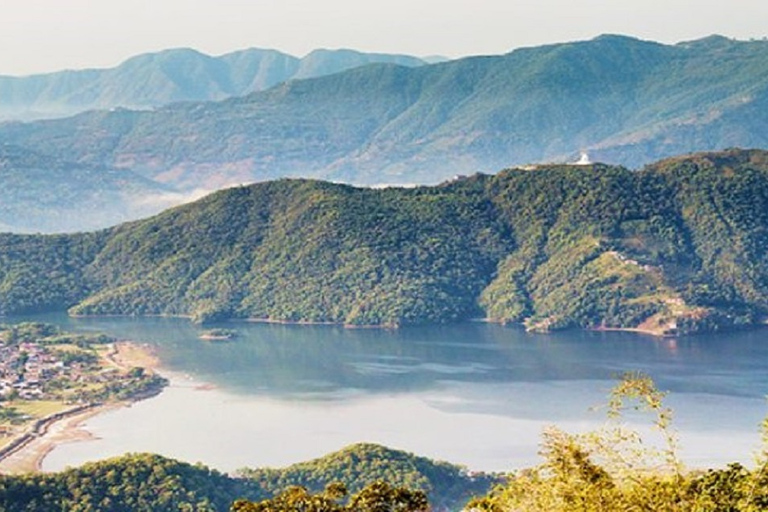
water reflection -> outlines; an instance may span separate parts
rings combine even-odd
[[[38,320],[55,322],[66,329],[100,331],[125,339],[138,340],[155,344],[164,365],[174,371],[192,374],[236,393],[261,394],[287,399],[293,396],[327,398],[346,388],[374,394],[421,391],[437,387],[444,381],[475,383],[588,381],[609,381],[626,371],[642,371],[652,375],[660,387],[675,393],[699,393],[761,398],[768,390],[768,345],[765,341],[765,330],[678,339],[661,339],[629,333],[573,331],[546,335],[531,335],[517,328],[478,324],[386,330],[358,330],[329,326],[297,326],[244,323],[229,323],[224,327],[237,329],[238,337],[232,341],[211,343],[199,339],[200,329],[184,319],[162,318],[68,318],[62,315],[34,316]]]
[[[60,324],[66,329],[102,331],[121,338],[153,343],[164,365],[174,372],[217,386],[216,391],[202,392],[178,385],[159,397],[91,421],[91,427],[102,441],[57,449],[48,462],[49,469],[125,451],[156,451],[187,460],[200,460],[224,470],[246,465],[279,465],[318,456],[352,442],[370,440],[485,469],[506,469],[535,462],[539,432],[544,425],[555,423],[563,427],[582,430],[602,423],[602,414],[589,412],[590,407],[604,403],[616,375],[629,371],[644,371],[653,377],[661,388],[667,390],[692,463],[718,464],[737,459],[747,462],[758,439],[757,426],[765,411],[764,396],[768,389],[768,347],[765,330],[676,339],[661,339],[629,333],[573,331],[546,335],[530,335],[517,328],[478,324],[387,330],[353,330],[327,326],[296,326],[237,323],[222,326],[237,330],[239,337],[229,342],[214,343],[199,340],[200,329],[183,319],[153,318],[70,318],[60,315],[33,318]],[[220,446],[224,441],[238,447],[228,451]]]

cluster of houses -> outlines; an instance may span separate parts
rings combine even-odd
[[[45,398],[43,387],[46,382],[68,371],[64,362],[60,360],[43,346],[35,343],[21,343],[10,345],[0,345],[0,395],[7,398],[16,397],[29,400]]]

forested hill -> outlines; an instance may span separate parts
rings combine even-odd
[[[267,499],[297,484],[312,490],[321,490],[328,484],[341,481],[352,495],[374,481],[386,481],[391,484],[425,492],[436,510],[459,511],[472,496],[483,496],[497,479],[485,474],[471,476],[459,466],[372,444],[358,444],[314,460],[282,469],[261,469],[243,470],[239,477],[228,476],[198,464],[193,465],[150,454],[127,455],[53,473],[16,476],[0,476],[0,510],[10,512],[45,512],[57,510],[78,511],[135,512],[141,511],[166,512],[185,510],[212,512],[227,512],[235,500],[244,498],[254,500]]]
[[[596,160],[635,168],[674,154],[731,147],[768,147],[768,41],[737,42],[719,36],[671,46],[619,36],[603,36],[587,41],[520,49],[503,56],[475,57],[411,68],[388,64],[371,65],[319,78],[292,81],[259,93],[215,103],[183,103],[146,112],[123,111],[86,113],[69,119],[0,125],[0,139],[66,160],[131,169],[148,177],[179,188],[212,188],[282,177],[311,177],[358,184],[437,183],[459,173],[488,172],[530,162],[573,162],[584,149]]]
[[[66,236],[0,235],[0,312],[7,313],[68,309],[74,314],[187,314],[201,321],[240,318],[393,326],[484,317],[503,322],[525,322],[529,328],[542,330],[569,327],[636,327],[655,332],[687,332],[760,323],[768,309],[768,152],[732,150],[667,159],[638,172],[602,164],[511,169],[494,176],[476,175],[433,187],[368,189],[308,180],[281,180],[225,190],[157,216],[96,233]]]
[[[490,474],[478,473],[471,476],[466,470],[453,464],[436,461],[405,452],[370,443],[358,443],[317,459],[278,469],[265,468],[241,470],[239,476],[258,485],[261,492],[271,496],[291,486],[302,486],[313,492],[319,492],[335,481],[343,481],[350,493],[356,493],[375,481],[385,481],[394,486],[421,490],[428,494],[433,510],[457,510],[473,497],[481,496],[502,479]]]

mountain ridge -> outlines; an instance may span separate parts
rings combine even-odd
[[[593,159],[635,168],[675,154],[732,147],[768,147],[764,106],[768,106],[768,42],[722,40],[667,45],[620,36],[603,36],[592,40],[521,49],[502,56],[470,57],[431,65],[408,68],[390,64],[375,64],[322,77],[286,82],[271,89],[213,103],[187,103],[161,107],[151,112],[90,112],[69,119],[0,125],[0,138],[21,146],[88,163],[126,168],[180,189],[209,188],[278,178],[303,176],[357,184],[435,184],[459,173],[486,172],[526,163],[574,161],[585,149]]]
[[[292,322],[314,322],[391,327],[416,324],[454,322],[480,317],[502,323],[524,323],[529,330],[542,331],[571,327],[636,329],[656,334],[682,334],[760,324],[768,314],[768,237],[768,151],[734,149],[722,152],[694,154],[661,161],[638,172],[604,164],[539,166],[532,169],[509,169],[492,176],[479,174],[430,187],[370,189],[313,180],[286,179],[227,189],[148,219],[92,233],[49,236],[0,235],[0,314],[66,310],[75,315],[187,315],[200,322],[244,318]]]
[[[251,48],[216,56],[211,56],[190,48],[176,48],[134,56],[111,68],[71,70],[22,76],[0,76],[0,96],[3,100],[0,110],[0,120],[29,120],[50,117],[67,117],[87,110],[125,108],[140,110],[152,109],[169,103],[187,101],[214,101],[267,89],[290,79],[307,78],[329,74],[376,62],[390,62],[408,66],[427,65],[426,61],[406,55],[361,52],[347,49],[329,50],[319,48],[300,58],[275,50]]]
[[[21,475],[0,475],[0,508],[19,512],[49,510],[81,510],[85,508],[103,511],[172,511],[192,509],[209,512],[230,510],[234,500],[245,498],[259,500],[270,498],[298,484],[313,490],[334,482],[342,482],[353,494],[369,483],[385,480],[394,485],[401,485],[427,493],[436,510],[460,510],[471,496],[485,494],[500,477],[483,473],[470,475],[459,466],[426,458],[407,452],[369,443],[358,443],[313,460],[282,468],[247,469],[232,477],[198,463],[194,465],[154,454],[128,454],[82,465],[54,473],[36,473]]]

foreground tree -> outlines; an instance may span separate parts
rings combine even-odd
[[[292,487],[272,498],[255,503],[245,500],[238,500],[231,506],[231,512],[394,512],[425,512],[430,509],[425,492],[417,490],[412,490],[402,487],[395,487],[383,481],[377,481],[367,486],[357,493],[349,498],[348,502],[342,503],[347,494],[346,487],[340,483],[331,483],[322,493],[312,494],[305,487],[296,486]]]
[[[725,469],[702,472],[686,471],[677,454],[677,435],[672,426],[672,411],[662,403],[665,393],[660,392],[648,376],[629,373],[613,390],[609,404],[609,423],[604,429],[576,436],[554,428],[545,432],[541,451],[544,461],[540,466],[518,472],[484,498],[471,502],[466,509],[482,512],[594,512],[602,511],[693,512],[754,512],[768,510],[768,421],[763,426],[763,447],[754,470],[749,470],[738,464],[731,464]],[[657,443],[646,443],[639,434],[621,423],[622,412],[628,409],[646,411],[652,414],[652,424],[661,436]]]

